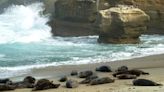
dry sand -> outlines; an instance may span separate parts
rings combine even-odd
[[[69,76],[69,77],[69,79],[75,79],[79,81],[82,80],[76,77],[72,77],[70,76],[69,75],[72,70],[84,71],[82,70],[94,70],[97,66],[104,65],[110,65],[114,71],[117,67],[124,65],[128,66],[131,69],[140,69],[150,73],[150,75],[143,75],[138,78],[143,78],[150,79],[154,81],[159,83],[164,84],[164,54],[161,55],[155,55],[146,57],[138,58],[127,60],[117,61],[105,63],[90,64],[82,65],[76,65],[64,66],[50,67],[39,69],[33,69],[30,73],[12,78],[14,80],[20,79],[25,76],[30,75],[34,76],[35,77],[40,78],[44,77],[49,78],[49,79],[54,81],[54,83],[59,83],[57,80],[63,75]],[[68,89],[64,87],[64,83],[61,83],[63,85],[59,88],[57,89],[45,90],[40,92],[164,92],[164,88],[163,86],[151,87],[137,87],[132,85],[132,81],[134,80],[120,80],[116,79],[115,83],[106,84],[95,86],[81,85],[77,88],[73,89]],[[8,91],[11,92],[31,92],[31,89],[18,89],[14,91]],[[100,76],[108,76],[112,78],[112,73],[96,73]]]

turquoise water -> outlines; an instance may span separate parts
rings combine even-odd
[[[43,4],[39,3],[29,5],[25,6],[21,5],[14,5],[10,7],[2,14],[0,14],[0,77],[11,77],[16,75],[20,75],[31,69],[52,66],[64,65],[77,64],[83,64],[103,62],[134,58],[135,57],[139,57],[151,55],[164,53],[164,36],[154,35],[144,35],[140,37],[142,43],[138,44],[116,44],[118,45],[112,44],[98,44],[97,41],[98,36],[71,37],[52,37],[50,32],[51,28],[46,24],[49,16],[42,15]]]

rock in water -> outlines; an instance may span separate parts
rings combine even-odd
[[[79,86],[78,81],[72,80],[68,80],[66,83],[66,87],[69,88],[77,88]]]
[[[163,84],[159,84],[150,80],[144,79],[137,79],[133,81],[133,85],[136,86],[161,86]]]
[[[61,85],[59,84],[53,84],[53,82],[46,79],[42,79],[38,80],[37,84],[36,82],[34,89],[33,87],[33,91],[42,90],[50,89],[55,88],[57,88]]]
[[[93,73],[92,71],[82,71],[84,72],[80,72],[79,75],[80,78],[86,78],[94,74]]]
[[[101,21],[100,23],[101,27],[99,28],[101,28],[99,37],[98,42],[102,43],[106,43],[123,44],[129,44],[127,43],[135,44],[139,42],[139,38],[143,32],[147,31],[147,24],[150,19],[148,15],[143,11],[140,9],[128,6],[117,6],[119,7],[114,7],[109,9],[103,10],[100,11],[100,16],[99,21]]]
[[[112,72],[111,69],[111,67],[109,66],[101,66],[97,68],[96,67],[96,71],[103,72]]]
[[[115,80],[108,77],[103,77],[105,78],[101,78],[93,79],[90,83],[90,85],[96,85],[109,83],[113,83],[114,81]]]

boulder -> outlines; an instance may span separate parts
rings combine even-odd
[[[134,8],[133,6],[127,6],[119,5],[121,6],[114,7],[109,9],[103,10],[100,11],[100,16],[98,20],[100,24],[99,24],[101,29],[100,32],[98,42],[102,43],[106,43],[123,44],[131,43],[133,44],[138,43],[140,41],[139,38],[146,30],[147,32],[147,24],[150,18],[149,17],[145,12],[138,8]]]
[[[148,32],[147,30],[145,34],[164,34],[164,25],[163,27],[164,21],[164,0],[120,0],[116,3],[119,4],[128,5],[132,5],[141,9],[146,12],[146,15],[147,13],[150,17],[150,22],[148,24]]]
[[[79,86],[78,81],[72,80],[68,80],[66,83],[66,87],[69,88],[77,88]]]

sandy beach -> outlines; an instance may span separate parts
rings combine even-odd
[[[164,84],[164,54],[160,55],[155,55],[144,57],[126,60],[116,61],[112,62],[100,63],[95,64],[77,65],[59,66],[54,67],[50,67],[39,69],[34,69],[28,74],[11,78],[13,80],[21,80],[21,78],[26,77],[24,76],[30,75],[35,77],[39,79],[42,78],[47,78],[54,81],[54,83],[58,83],[63,84],[57,89],[45,90],[41,92],[146,92],[144,91],[151,92],[164,92],[164,88],[163,86],[151,87],[137,87],[132,85],[132,81],[134,80],[119,80],[115,78],[113,79],[116,79],[114,83],[105,84],[101,85],[94,86],[84,85],[81,84],[78,88],[72,89],[68,89],[64,87],[65,83],[62,83],[58,82],[61,76],[65,75],[68,76],[69,79],[74,79],[79,81],[83,80],[76,77],[78,76],[71,77],[69,73],[73,70],[81,71],[88,70],[92,70],[94,71],[97,66],[106,65],[112,66],[111,67],[113,71],[118,67],[124,65],[128,66],[131,69],[140,69],[150,73],[150,75],[143,75],[138,78],[143,78],[152,80],[159,83]],[[109,77],[113,78],[112,75],[112,73],[102,73],[96,72],[98,76],[103,77]],[[18,89],[14,91],[9,91],[12,92],[31,92],[31,89]]]

